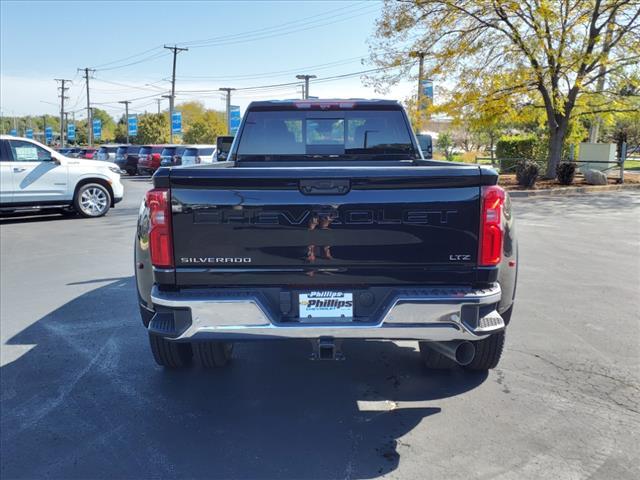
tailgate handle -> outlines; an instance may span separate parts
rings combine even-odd
[[[351,187],[350,180],[348,179],[300,179],[300,190],[303,194],[308,195],[335,194],[345,194],[349,192]]]

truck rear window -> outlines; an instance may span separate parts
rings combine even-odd
[[[414,158],[416,154],[412,141],[409,128],[401,111],[397,110],[363,110],[299,111],[283,110],[281,111],[249,111],[241,136],[237,151],[238,160],[258,161],[263,160],[290,160],[292,156],[313,159],[320,157],[331,159],[365,159]]]

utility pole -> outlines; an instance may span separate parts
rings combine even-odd
[[[47,144],[46,139],[46,132],[47,124],[46,115],[43,115],[43,131],[42,129],[43,135],[43,143]]]
[[[69,125],[68,124],[68,118],[69,112],[64,112],[65,122],[65,126]],[[66,132],[66,127],[65,130]],[[68,139],[67,140],[68,142]]]
[[[158,98],[156,99],[155,99],[158,105],[157,112],[159,116],[161,112],[161,104],[162,98]]]
[[[131,101],[126,100],[117,102],[125,105],[125,119],[126,137],[126,143],[129,144],[129,132],[128,115],[129,117],[128,110],[128,106]]]
[[[226,87],[224,88],[220,88],[217,90],[226,92],[226,115],[227,131],[227,135],[230,135],[231,129],[230,115],[231,99],[231,91],[235,90],[235,88],[232,88]]]
[[[425,52],[421,51],[413,51],[409,53],[411,57],[418,58],[419,62],[418,83],[418,93],[417,97],[418,101],[418,112],[419,124],[417,127],[418,132],[422,131],[424,120],[424,94],[423,90],[424,64]]]
[[[176,66],[176,62],[177,54],[182,51],[188,51],[188,48],[180,48],[175,45],[172,47],[164,45],[164,49],[172,50],[173,54],[172,82],[171,96],[169,100],[170,100],[170,113],[169,117],[170,131],[170,143],[173,143],[173,133],[172,122],[174,110],[175,94],[175,82]]]
[[[296,78],[300,80],[304,80],[303,100],[304,99],[308,99],[309,97],[309,80],[317,78],[317,76],[315,75],[296,75]]]
[[[69,98],[65,94],[69,87],[65,85],[67,82],[71,82],[71,80],[65,79],[54,79],[58,82],[61,82],[61,86],[59,87],[60,91],[61,104],[60,117],[60,146],[63,147],[65,146],[64,127],[64,101]]]
[[[86,67],[83,69],[78,69],[78,71],[83,71],[85,75],[86,88],[87,122],[88,137],[88,141],[89,147],[93,145],[92,117],[92,113],[90,105],[90,98],[89,77],[90,74],[96,71],[87,67]]]

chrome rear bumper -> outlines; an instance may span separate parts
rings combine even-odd
[[[155,286],[152,292],[152,300],[157,313],[149,325],[150,331],[178,341],[217,339],[302,338],[317,338],[321,337],[431,341],[478,340],[505,328],[503,319],[494,308],[501,299],[501,288],[497,285],[489,289],[477,290],[462,290],[454,288],[432,289],[400,289],[378,317],[365,322],[337,320],[333,321],[279,321],[256,295],[224,293],[192,293],[159,291]]]

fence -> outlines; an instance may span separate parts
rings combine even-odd
[[[512,157],[504,157],[500,158],[494,157],[476,157],[476,163],[483,164],[489,164],[496,168],[501,174],[510,173],[514,173],[519,163],[527,160],[537,163],[541,171],[546,170],[546,161],[542,160],[533,160],[524,158]],[[610,166],[599,171],[606,172],[614,170],[619,170],[619,183],[624,183],[624,165],[626,160],[633,158],[633,156],[640,153],[640,145],[628,148],[626,143],[623,143],[620,148],[618,162],[598,161],[587,161],[569,160],[571,163],[580,164],[605,164]]]

